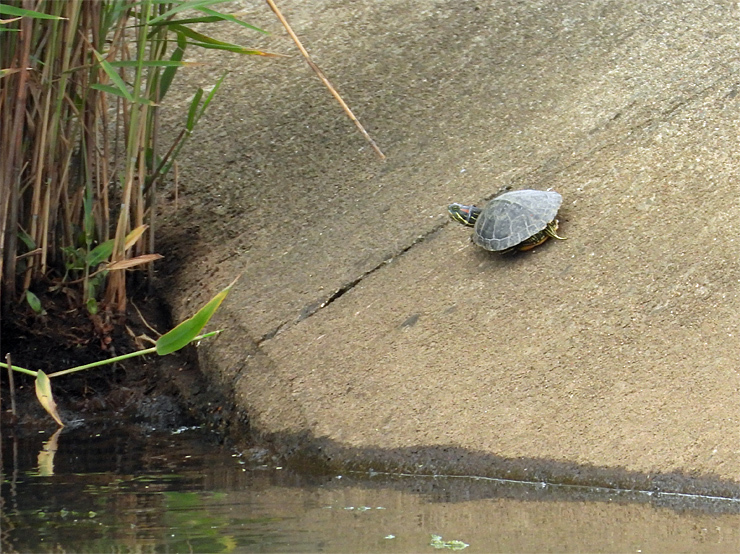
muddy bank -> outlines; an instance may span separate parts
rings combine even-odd
[[[143,436],[154,430],[164,432],[195,425],[202,426],[226,436],[231,425],[239,425],[239,416],[232,417],[230,404],[199,370],[197,353],[192,345],[164,357],[152,354],[103,365],[53,379],[51,389],[66,432],[82,428],[138,428]],[[85,310],[71,310],[63,295],[50,292],[40,295],[45,314],[41,317],[20,305],[3,323],[2,337],[11,354],[14,365],[51,374],[63,370],[105,360],[151,347],[155,339],[173,327],[168,308],[157,298],[132,289],[127,316],[111,316],[102,310],[93,316]],[[7,437],[33,436],[40,432],[51,434],[58,426],[37,399],[33,377],[14,372],[12,395],[8,375],[2,370],[2,432]]]

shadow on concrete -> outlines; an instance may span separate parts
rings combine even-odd
[[[646,503],[676,510],[697,510],[721,513],[740,513],[740,485],[733,481],[705,475],[690,475],[680,472],[650,474],[613,468],[543,459],[502,457],[455,447],[433,446],[413,446],[393,449],[371,448],[349,448],[334,441],[303,435],[277,435],[267,438],[269,442],[278,445],[288,456],[287,467],[316,475],[354,475],[359,485],[370,486],[373,476],[383,476],[382,487],[387,487],[389,475],[399,478],[391,485],[395,489],[427,495],[431,501],[458,502],[490,498],[507,498],[532,501],[611,501]]]

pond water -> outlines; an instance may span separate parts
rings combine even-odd
[[[195,427],[167,433],[120,427],[94,430],[87,426],[52,437],[49,432],[14,438],[4,429],[1,530],[2,552],[384,552],[430,552],[459,549],[469,552],[740,552],[740,502],[725,499],[612,491],[460,477],[428,477],[359,473],[319,475],[278,466],[257,449],[242,453],[220,446],[214,436]]]

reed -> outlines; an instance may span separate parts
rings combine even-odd
[[[102,310],[114,315],[125,314],[127,302],[126,283],[128,269],[147,267],[160,256],[155,252],[156,206],[157,189],[168,174],[178,153],[219,89],[223,76],[206,92],[199,88],[189,107],[181,131],[172,144],[159,144],[159,111],[178,70],[189,64],[183,60],[186,48],[194,46],[254,55],[271,55],[214,39],[202,32],[205,24],[229,23],[263,31],[212,7],[225,0],[166,1],[162,0],[4,0],[0,7],[0,283],[0,318],[15,302],[26,301],[35,310],[43,309],[30,289],[62,291],[92,313]]]

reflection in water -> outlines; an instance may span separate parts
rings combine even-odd
[[[465,552],[524,551],[604,551],[707,552],[740,550],[740,506],[733,501],[678,497],[657,499],[633,493],[579,489],[465,478],[415,477],[372,474],[318,475],[277,468],[263,455],[238,454],[218,446],[211,435],[197,429],[175,434],[156,433],[144,436],[138,431],[119,429],[91,433],[89,429],[67,430],[61,435],[53,466],[49,461],[51,440],[47,434],[14,439],[3,435],[2,552],[417,552],[466,545]]]
[[[43,443],[42,448],[38,455],[38,476],[52,476],[54,473],[54,459],[58,446],[59,437],[63,429],[60,426],[49,439]]]

